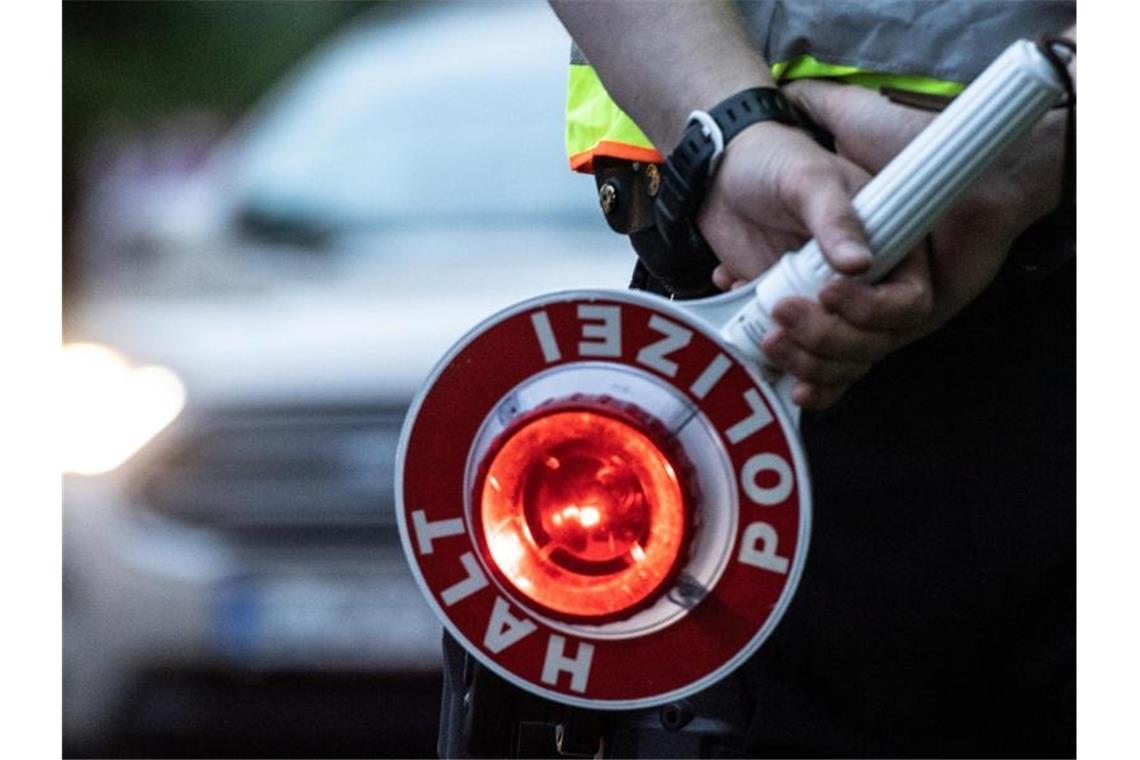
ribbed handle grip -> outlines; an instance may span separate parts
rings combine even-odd
[[[864,226],[875,261],[864,279],[876,281],[897,265],[925,235],[941,215],[997,157],[1011,143],[1028,131],[1065,92],[1051,65],[1033,43],[1022,40],[1011,45],[924,130],[856,195],[853,205]],[[724,337],[743,352],[766,364],[759,343],[772,325],[772,308],[786,296],[816,297],[827,282],[840,275],[831,269],[814,238],[798,251],[785,255],[755,284],[756,296],[724,326]]]

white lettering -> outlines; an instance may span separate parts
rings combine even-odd
[[[666,355],[686,346],[690,343],[692,336],[692,331],[654,314],[649,321],[649,327],[667,336],[662,339],[641,349],[637,356],[637,361],[660,372],[669,377],[674,377],[679,366],[674,362],[665,358]]]
[[[567,672],[571,674],[571,690],[581,693],[585,691],[589,675],[594,649],[593,645],[583,642],[579,642],[576,658],[571,659],[564,654],[566,642],[564,637],[552,634],[549,640],[541,678],[542,682],[552,685],[557,685],[558,676],[562,672]]]
[[[578,308],[578,317],[583,323],[581,332],[583,340],[579,342],[578,351],[581,356],[621,357],[621,311],[619,306],[580,304]],[[588,338],[597,340],[584,340]]]
[[[757,390],[750,387],[743,395],[751,410],[750,415],[734,425],[726,431],[726,436],[732,444],[737,444],[756,432],[770,424],[773,420],[773,416]]]
[[[738,560],[743,563],[781,574],[786,574],[789,563],[789,559],[776,555],[777,543],[777,533],[772,526],[764,522],[754,522],[747,527],[744,534]],[[756,545],[758,541],[763,541],[763,549],[758,549]]]
[[[723,354],[717,354],[690,387],[690,391],[698,398],[704,398],[724,375],[731,366],[730,360]]]
[[[471,552],[466,552],[459,558],[467,573],[467,577],[446,589],[440,594],[445,606],[450,606],[470,596],[488,585],[487,579]]]
[[[426,518],[424,510],[417,510],[412,513],[413,525],[420,554],[433,554],[432,542],[434,539],[463,534],[465,530],[462,518],[454,518],[429,522]]]
[[[561,353],[549,321],[549,317],[545,311],[538,311],[531,314],[531,320],[544,358],[547,363],[555,362],[561,358]]]
[[[752,456],[743,466],[740,474],[742,487],[750,499],[758,505],[769,506],[782,502],[790,494],[794,484],[791,468],[782,457],[771,453],[763,453]],[[758,484],[758,475],[763,472],[773,472],[778,476],[775,486],[763,487]]]
[[[493,653],[499,653],[536,630],[536,624],[525,618],[516,618],[511,614],[508,602],[501,597],[497,597],[495,601],[483,642],[484,646]]]

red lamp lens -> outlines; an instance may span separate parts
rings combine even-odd
[[[611,416],[590,410],[554,412],[530,421],[511,434],[498,449],[484,475],[479,494],[481,527],[491,561],[519,592],[550,611],[576,617],[602,617],[627,610],[642,603],[660,589],[678,561],[685,537],[685,503],[676,470],[661,448],[637,427]]]

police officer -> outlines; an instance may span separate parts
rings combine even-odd
[[[586,729],[559,718],[579,748],[621,755],[932,756],[1071,756],[1075,754],[1075,296],[1073,161],[1066,114],[1055,111],[999,161],[887,280],[872,286],[845,279],[828,286],[817,302],[786,298],[773,313],[780,327],[765,337],[764,353],[798,380],[791,398],[805,409],[803,432],[813,470],[814,530],[807,566],[795,601],[766,646],[727,682],[694,699],[690,714],[675,717],[673,744],[644,716],[585,716]],[[813,236],[837,271],[856,276],[871,264],[866,238],[850,202],[856,191],[910,141],[945,103],[1015,39],[1076,32],[1073,3],[980,0],[851,2],[660,3],[551,0],[577,45],[570,75],[567,139],[572,168],[623,179],[621,230],[630,234],[640,258],[634,285],[680,298],[743,284]],[[715,168],[664,162],[667,149],[679,143],[694,109],[720,115],[746,100],[754,120],[732,133]],[[629,213],[650,195],[655,214]]]

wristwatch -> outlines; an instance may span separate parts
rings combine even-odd
[[[702,203],[721,156],[727,144],[748,126],[769,120],[795,127],[805,126],[785,96],[775,87],[757,87],[743,90],[722,101],[709,111],[695,111],[691,113],[683,136],[662,167],[660,186],[653,206],[657,229],[668,245],[674,247],[690,239],[696,228],[692,220]]]

